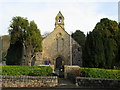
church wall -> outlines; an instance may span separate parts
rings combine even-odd
[[[82,49],[80,45],[73,39],[72,40],[72,62],[73,60],[72,64],[75,65],[83,66],[82,65]]]
[[[43,62],[40,64],[45,64],[45,63],[50,61],[50,65],[51,64],[57,67],[62,65],[77,65],[81,66],[82,64],[82,50],[79,44],[64,30],[64,18],[62,14],[60,13],[62,12],[59,12],[56,17],[55,20],[55,27],[53,32],[51,32],[48,36],[43,39],[42,44],[43,49],[42,54],[42,58],[41,62]],[[63,59],[58,59],[58,57],[62,58]],[[56,66],[56,61],[57,61],[57,65],[59,66]],[[71,62],[72,59],[72,64]],[[56,59],[57,57],[57,60]]]
[[[44,62],[47,58],[51,60],[51,64],[55,64],[55,59],[59,56],[61,56],[64,62],[63,63],[67,65],[69,64],[70,56],[70,38],[68,34],[60,27],[56,27],[52,33],[50,34],[44,39],[42,43],[43,49],[43,60]],[[57,39],[58,41],[58,48],[57,45]]]

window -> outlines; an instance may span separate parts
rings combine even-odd
[[[56,39],[56,49],[58,52],[58,39]]]
[[[64,50],[64,38],[62,38],[62,47]]]
[[[62,22],[62,18],[60,16],[58,19],[58,23],[61,23]]]

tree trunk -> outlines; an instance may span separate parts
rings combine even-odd
[[[25,46],[24,42],[23,44],[22,55],[22,61],[21,65],[25,65],[26,52]]]
[[[25,63],[26,61],[25,65],[31,66],[32,58],[32,51],[31,53],[32,49],[32,46],[30,45],[26,47],[26,54]]]
[[[22,52],[23,50],[22,57],[22,65],[30,66],[34,65],[32,63],[34,62],[32,61],[35,56],[34,52],[33,54],[34,48],[33,50],[32,45],[27,45],[27,47],[24,43],[23,45],[23,49]]]

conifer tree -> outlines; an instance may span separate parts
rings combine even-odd
[[[9,46],[7,57],[6,56],[7,60],[7,64],[21,64],[22,62],[23,56],[25,56],[25,61],[26,61],[25,65],[27,65],[31,66],[31,60],[34,56],[36,52],[38,52],[42,51],[42,48],[41,43],[42,39],[41,36],[40,31],[37,27],[37,26],[34,22],[34,21],[29,22],[27,19],[28,18],[19,17],[21,16],[15,16],[17,17],[13,17],[13,18],[10,25],[9,29],[9,33],[11,37],[10,44],[10,48]],[[16,50],[17,50],[18,48],[18,51],[13,51]],[[19,63],[17,63],[18,61],[19,59]]]
[[[109,20],[108,18],[104,18],[100,20],[101,21],[97,23],[93,31],[88,34],[87,37],[85,44],[84,53],[83,58],[84,66],[91,67],[109,68],[113,68],[116,64],[117,63],[116,60],[119,62],[118,60],[119,56],[119,48],[118,50],[119,45],[119,43],[118,45],[120,39],[118,35],[115,35],[119,33],[119,30],[118,25],[116,21]]]
[[[86,38],[84,33],[82,31],[78,30],[77,30],[73,33],[71,34],[73,35],[71,35],[74,40],[78,42],[78,44],[82,46],[83,47],[84,47]]]

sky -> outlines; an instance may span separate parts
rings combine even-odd
[[[65,26],[65,30],[70,34],[76,31],[76,30],[80,30],[86,34],[90,31],[92,31],[97,23],[103,18],[108,18],[112,20],[118,21],[118,1],[120,0],[1,0],[0,3],[0,36],[3,35],[7,35],[9,26],[13,17],[18,16],[25,17],[30,21],[34,20],[40,30],[41,34],[48,33],[53,31],[55,27],[55,18],[59,11],[62,13],[65,19],[64,22]]]

